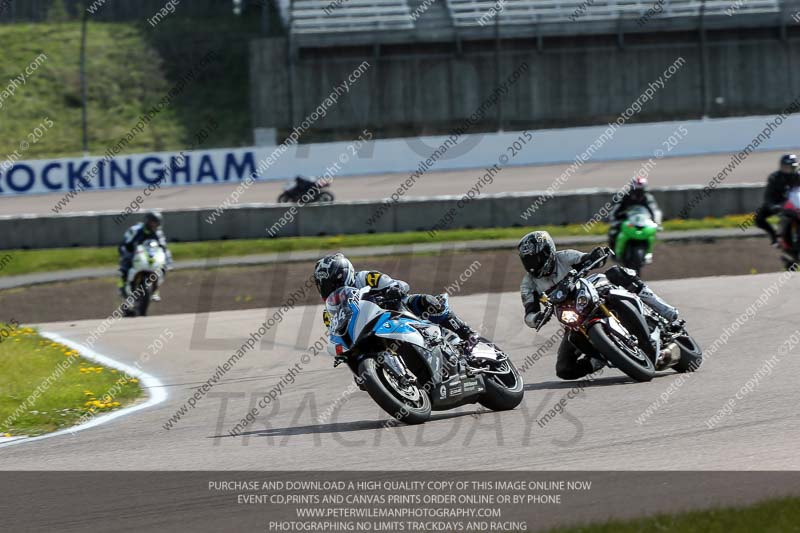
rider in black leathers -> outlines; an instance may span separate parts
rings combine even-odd
[[[124,234],[123,241],[118,248],[120,259],[119,269],[121,278],[118,284],[120,295],[123,299],[127,297],[125,290],[129,271],[132,265],[134,253],[138,245],[149,239],[156,239],[166,254],[167,262],[167,267],[171,267],[172,259],[171,253],[167,246],[166,239],[162,229],[163,217],[159,212],[151,211],[146,214],[143,222],[138,223],[130,227]],[[152,298],[156,301],[160,300],[160,296],[157,290]]]
[[[796,155],[788,154],[781,157],[779,170],[769,175],[766,187],[763,205],[756,210],[754,221],[755,225],[766,232],[774,246],[778,246],[777,235],[774,227],[768,222],[767,218],[781,212],[788,190],[800,184],[800,175],[798,175],[798,159]]]

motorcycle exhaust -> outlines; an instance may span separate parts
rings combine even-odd
[[[657,358],[655,365],[657,371],[663,370],[677,364],[680,359],[680,348],[676,343],[672,342],[664,347],[660,352]]]

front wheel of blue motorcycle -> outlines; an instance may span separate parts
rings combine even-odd
[[[373,358],[366,358],[359,364],[358,371],[364,382],[364,387],[372,399],[385,411],[398,421],[408,424],[422,424],[430,418],[432,409],[429,394],[416,384],[411,383],[403,384],[390,371],[382,366]]]

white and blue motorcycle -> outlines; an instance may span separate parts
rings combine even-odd
[[[329,350],[335,358],[334,367],[345,362],[356,377],[356,380],[378,405],[397,420],[409,424],[418,424],[427,421],[434,410],[449,410],[465,404],[477,403],[496,411],[514,409],[523,399],[523,380],[509,357],[491,342],[483,338],[467,353],[465,343],[454,333],[411,313],[401,305],[390,306],[367,288],[342,287],[331,294],[326,301],[330,342]]]

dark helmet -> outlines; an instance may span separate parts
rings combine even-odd
[[[338,289],[344,286],[354,286],[355,282],[355,270],[351,262],[341,253],[328,255],[319,260],[315,266],[314,277],[317,288],[322,298],[327,299],[329,295]]]
[[[154,211],[150,211],[145,214],[144,222],[147,223],[154,222],[159,228],[163,223],[163,217],[160,212]]]
[[[796,155],[792,154],[787,154],[781,157],[780,164],[782,166],[788,166],[794,168],[796,172],[798,168],[798,159]]]
[[[555,267],[556,253],[556,247],[552,238],[548,232],[544,231],[534,231],[524,236],[520,241],[518,245],[518,250],[524,269],[536,278],[544,277],[552,275]]]

